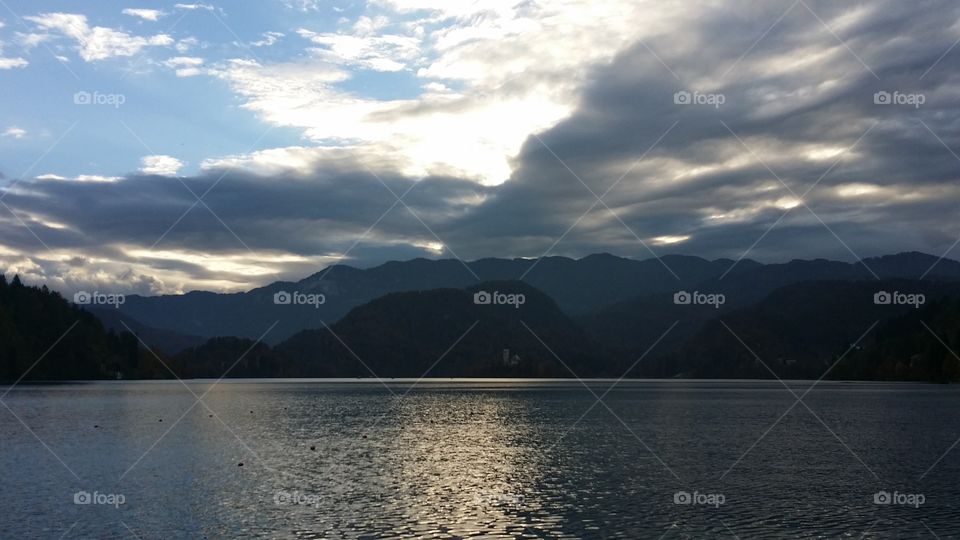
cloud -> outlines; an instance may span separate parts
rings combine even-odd
[[[30,63],[27,60],[21,57],[3,57],[4,42],[0,41],[0,70],[4,70],[25,67]]]
[[[153,9],[131,8],[122,9],[123,14],[143,19],[149,21],[155,22],[167,14],[161,10]]]
[[[140,172],[149,175],[175,176],[180,169],[186,165],[181,161],[173,157],[165,155],[152,155],[141,158],[141,167]]]
[[[508,2],[379,2],[337,32],[299,28],[297,34],[311,43],[309,59],[279,64],[262,62],[229,64],[213,73],[229,82],[246,102],[244,106],[272,124],[301,129],[307,138],[321,144],[387,146],[409,165],[403,172],[410,175],[441,174],[463,175],[493,186],[510,177],[512,160],[529,134],[550,127],[571,114],[590,65],[608,61],[635,38],[659,31],[658,26],[689,12],[669,5],[640,11],[628,0],[605,3],[565,2],[531,5]],[[358,71],[372,71],[419,79],[427,90],[417,96],[391,99],[342,90]],[[305,89],[302,80],[338,72],[340,79]]]
[[[178,3],[174,5],[174,9],[187,10],[191,11],[196,10],[203,10],[212,11],[215,9],[213,5],[202,3]]]
[[[266,47],[274,45],[281,38],[285,37],[285,33],[270,31],[262,34],[262,39],[250,43],[249,46],[254,47]]]
[[[51,39],[52,35],[45,33],[23,33],[17,32],[15,35],[17,43],[26,50],[28,51]]]
[[[848,45],[844,45],[805,8],[788,14],[751,53],[736,61],[784,11],[771,6],[749,19],[732,18],[727,7],[698,7],[690,32],[670,39],[672,49],[657,41],[636,44],[594,72],[573,115],[525,142],[510,181],[484,204],[449,226],[453,236],[444,238],[460,252],[477,255],[511,245],[508,255],[537,255],[563,236],[553,253],[578,254],[601,250],[638,256],[650,256],[641,241],[662,251],[737,258],[758,242],[749,255],[771,261],[806,255],[848,259],[915,248],[940,254],[954,243],[960,230],[939,225],[958,218],[957,161],[938,139],[957,149],[960,133],[946,118],[960,103],[956,73],[958,57],[944,57],[940,66],[921,77],[954,42],[957,6],[945,6],[953,15],[929,14],[895,3],[880,3],[866,10],[825,3],[809,3]],[[880,89],[926,95],[924,108],[874,104],[874,94]],[[675,103],[678,90],[726,96],[722,106]],[[593,194],[606,194],[599,204]]]
[[[419,53],[419,40],[415,37],[392,34],[377,36],[364,36],[336,33],[317,33],[301,28],[296,31],[301,36],[320,46],[310,49],[317,57],[334,64],[351,65],[375,71],[392,72],[405,69],[410,61],[416,59]]]
[[[301,144],[203,160],[199,174],[172,179],[139,173],[108,181],[48,176],[22,182],[3,199],[52,250],[39,250],[37,239],[9,214],[0,214],[0,265],[69,284],[108,279],[127,271],[159,280],[149,286],[166,292],[195,288],[235,290],[306,275],[351,250],[345,262],[362,265],[392,258],[572,255],[605,251],[642,258],[664,253],[770,260],[820,256],[848,260],[910,249],[942,254],[960,237],[960,185],[957,181],[960,124],[954,121],[960,101],[960,53],[947,51],[956,42],[960,5],[944,2],[923,10],[893,0],[854,4],[810,0],[783,15],[787,6],[741,0],[631,5],[422,2],[387,0],[379,4],[410,16],[385,27],[374,12],[342,33],[362,41],[392,32],[421,38],[418,56],[402,60],[413,70],[380,76],[410,76],[425,92],[413,97],[377,99],[346,90],[356,64],[319,55],[282,62],[170,58],[170,69],[199,69],[230,84],[244,108],[270,124],[300,129],[307,139]],[[923,106],[874,101],[881,91],[893,96],[924,96]],[[394,198],[402,193],[413,214]],[[208,192],[202,205],[190,194]]]
[[[0,270],[30,261],[33,275],[57,276],[66,260],[81,257],[88,262],[83,269],[92,275],[111,275],[124,267],[162,280],[165,293],[203,286],[219,290],[246,289],[268,279],[301,277],[337,260],[366,232],[364,245],[350,252],[349,259],[355,263],[372,262],[387,253],[402,257],[433,255],[436,241],[413,215],[397,203],[392,193],[407,193],[404,201],[427,223],[441,223],[485,196],[485,189],[472,182],[454,178],[429,178],[418,181],[394,174],[392,164],[370,160],[363,164],[351,152],[335,151],[314,164],[309,175],[254,175],[233,169],[210,168],[198,176],[180,178],[189,188],[177,181],[139,173],[109,182],[79,181],[51,175],[25,182],[6,192],[5,201],[31,229],[7,215],[0,216]],[[39,249],[31,230],[51,249]],[[199,206],[193,194],[208,192]],[[74,285],[78,282],[80,270],[70,272]],[[33,255],[3,256],[4,252]]]
[[[2,134],[3,137],[11,137],[16,139],[20,139],[24,138],[27,134],[26,130],[23,129],[16,126],[11,126],[5,130]]]
[[[62,13],[45,13],[35,16],[27,16],[23,19],[33,22],[43,29],[55,30],[77,42],[77,49],[81,58],[88,62],[100,61],[117,56],[133,56],[147,46],[168,46],[173,44],[173,39],[164,33],[148,37],[142,37],[105,27],[95,26],[90,28],[85,15]]]
[[[280,0],[283,4],[283,5],[289,9],[295,9],[304,12],[319,10],[321,6],[325,5],[324,0]]]
[[[13,69],[27,66],[29,64],[28,61],[23,58],[19,57],[7,58],[9,57],[0,57],[0,70]]]
[[[175,49],[181,53],[185,53],[191,49],[199,44],[199,40],[194,37],[189,37],[180,40],[176,42]]]
[[[204,63],[204,59],[197,57],[174,57],[162,62],[163,65],[174,70],[178,77],[187,77],[199,75],[203,73],[201,68]]]

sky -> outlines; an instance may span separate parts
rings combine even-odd
[[[908,250],[960,257],[960,3],[949,1],[559,0],[547,2],[506,0],[281,0],[210,2],[0,0],[0,272],[62,291],[95,290],[146,294],[245,290],[277,280],[296,280],[337,262],[361,267],[417,257],[448,258],[583,256],[601,251],[637,258],[676,254],[772,261],[822,257],[849,261]]]

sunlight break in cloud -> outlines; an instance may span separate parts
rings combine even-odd
[[[369,13],[356,18],[347,29],[336,32],[318,32],[306,27],[296,32],[311,43],[310,58],[283,64],[236,61],[215,72],[246,100],[244,107],[259,114],[268,123],[302,129],[308,138],[320,144],[350,144],[362,151],[365,144],[380,151],[389,146],[397,162],[407,162],[403,172],[410,175],[451,174],[467,176],[490,186],[507,181],[512,171],[511,161],[530,134],[547,128],[571,113],[578,90],[588,77],[587,65],[608,59],[637,36],[653,30],[658,23],[675,16],[676,9],[640,9],[625,0],[599,6],[581,1],[520,7],[514,2],[500,2],[482,6],[408,1],[367,5]],[[341,83],[354,77],[353,71],[338,71],[330,65],[347,69],[405,73],[422,81],[425,91],[415,97],[400,99],[375,99],[341,89]],[[304,81],[336,72],[342,78],[308,86]],[[564,43],[564,54],[557,54],[556,43]],[[405,13],[413,13],[420,18],[403,19]]]

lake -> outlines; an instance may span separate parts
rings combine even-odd
[[[422,381],[260,380],[121,382],[15,386],[2,400],[0,450],[2,474],[0,538],[665,538],[960,538],[960,417],[960,393],[957,386],[822,382],[807,393],[813,382],[739,381],[623,381],[607,392],[615,381],[426,379]]]

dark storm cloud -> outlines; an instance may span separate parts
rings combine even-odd
[[[943,144],[960,153],[960,48],[942,56],[960,37],[960,5],[950,2],[799,2],[771,29],[790,4],[742,1],[696,12],[684,28],[669,28],[623,51],[608,65],[596,67],[570,118],[528,139],[515,159],[511,180],[493,189],[457,178],[428,178],[416,184],[405,199],[424,224],[398,203],[350,255],[359,265],[431,253],[421,246],[441,240],[460,257],[539,256],[570,228],[550,253],[576,255],[607,251],[644,258],[650,254],[634,234],[661,254],[676,252],[737,258],[767,233],[749,256],[777,260],[800,257],[852,258],[915,249],[941,254],[957,237],[960,162]],[[214,253],[244,251],[277,251],[309,256],[343,253],[392,206],[398,196],[416,181],[380,167],[373,175],[359,161],[318,162],[313,173],[269,177],[231,172],[203,199],[216,216],[199,204],[164,236],[156,248]],[[114,183],[35,180],[18,187],[4,198],[49,246],[123,260],[119,245],[149,248],[197,200],[178,179],[132,175]],[[0,208],[0,223],[7,248],[36,253],[37,240]],[[216,279],[218,272],[194,261],[167,261],[155,263],[205,279]],[[920,107],[873,102],[877,91],[924,96]],[[722,105],[676,104],[677,91],[724,96]],[[211,188],[221,173],[181,179],[198,195]],[[657,237],[690,237],[678,243],[657,246]],[[613,186],[600,205],[595,199]]]
[[[30,215],[52,216],[51,220],[68,225],[66,231],[46,226],[41,218],[31,225],[50,247],[125,244],[149,247],[157,242],[157,249],[186,249],[212,252],[245,249],[286,251],[299,254],[313,254],[344,249],[383,215],[381,223],[371,235],[415,239],[421,238],[425,229],[395,197],[407,194],[402,200],[423,219],[444,220],[462,211],[472,197],[482,196],[484,189],[471,182],[450,178],[426,178],[418,182],[393,174],[358,171],[320,171],[308,177],[278,178],[230,172],[221,179],[217,170],[203,176],[179,179],[159,176],[132,175],[115,182],[78,182],[71,180],[39,180],[30,184],[28,192],[10,192],[4,202]],[[24,248],[37,241],[28,232],[21,230],[17,247]],[[205,193],[202,203],[196,202]]]
[[[645,242],[656,236],[691,236],[690,241],[656,249],[661,252],[679,251],[710,256],[738,256],[778,220],[790,204],[829,171],[804,200],[813,212],[798,205],[756,249],[755,257],[836,256],[851,259],[849,248],[863,256],[903,249],[945,250],[956,237],[959,163],[941,143],[960,149],[957,116],[960,92],[956,75],[960,54],[950,54],[930,69],[960,35],[960,6],[944,2],[905,3],[846,3],[808,2],[813,14],[800,3],[738,63],[738,59],[790,4],[774,7],[764,2],[763,16],[751,17],[746,2],[737,16],[725,8],[704,16],[694,32],[647,43],[676,74],[675,78],[641,43],[596,72],[574,116],[525,143],[514,177],[490,201],[458,224],[457,243],[477,245],[480,253],[493,243],[488,237],[477,240],[476,231],[494,221],[501,245],[518,246],[526,256],[532,246],[547,247],[596,201],[590,190],[600,195],[676,122],[674,129],[603,200]],[[553,251],[557,253],[580,254],[602,249],[642,256],[648,252],[605,206],[599,204]],[[674,104],[675,91],[722,94],[726,101],[718,107]],[[874,104],[874,94],[881,91],[923,95],[926,101],[919,107]],[[837,190],[849,183],[891,187],[877,195],[839,196]],[[847,148],[857,143],[847,155],[810,160],[817,148]],[[732,165],[685,178],[683,173],[727,162]],[[709,214],[749,214],[729,221],[707,219]],[[596,246],[600,228],[612,244]],[[835,37],[814,15],[838,27]]]

